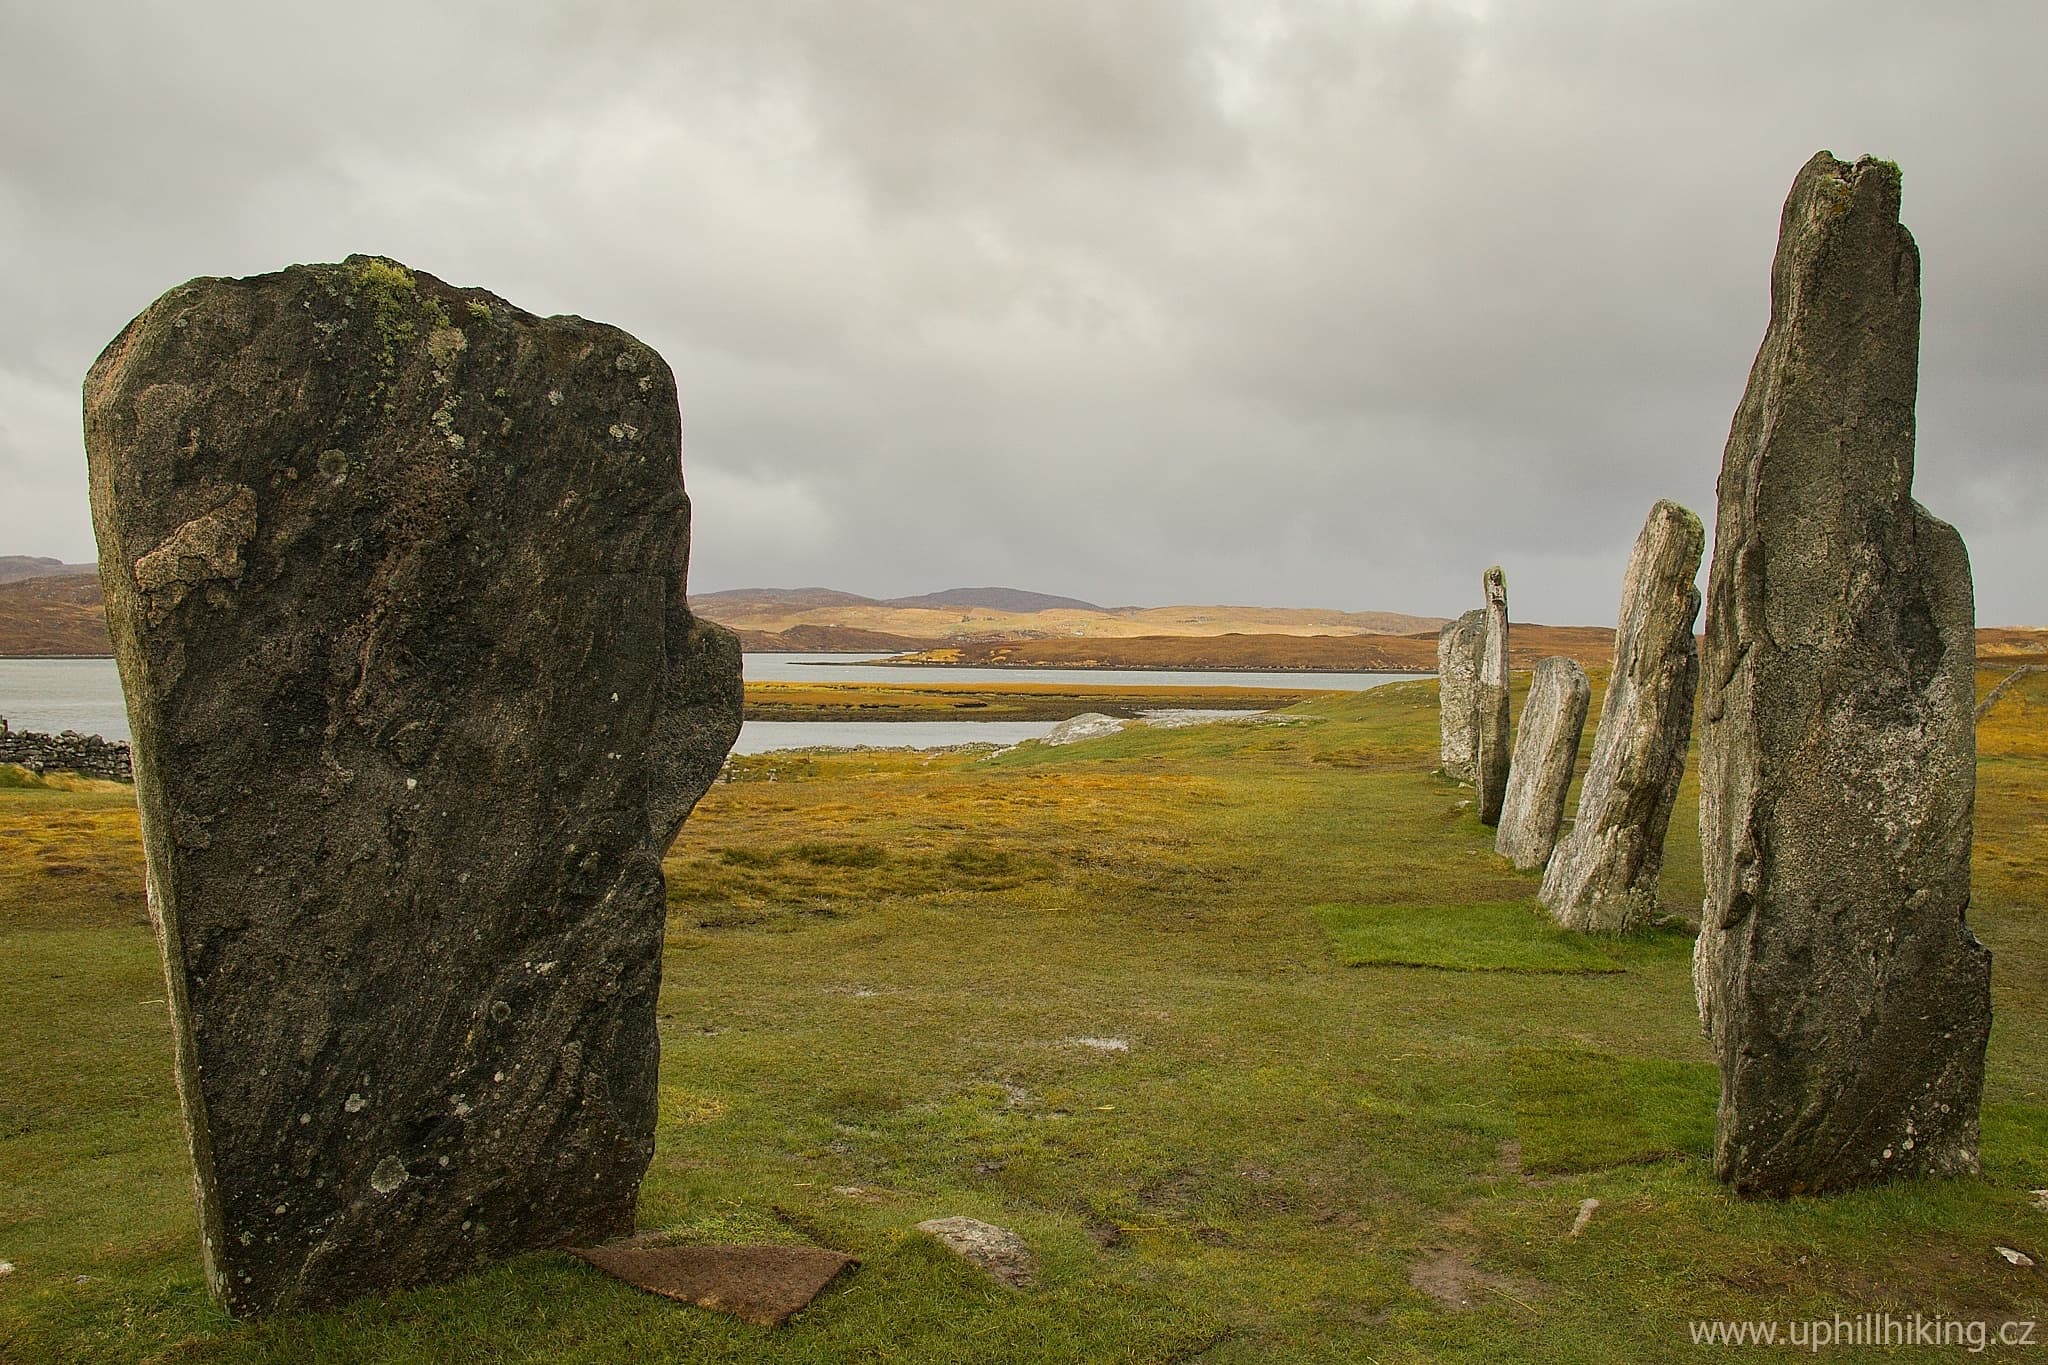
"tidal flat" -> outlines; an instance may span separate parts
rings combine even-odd
[[[2048,674],[2011,685],[1981,720],[1972,925],[1995,954],[1982,1176],[1783,1202],[1739,1200],[1715,1182],[1707,1159],[1718,1080],[1692,1004],[1689,921],[1701,896],[1692,776],[1672,821],[1659,926],[1619,940],[1558,935],[1535,918],[1536,877],[1498,859],[1464,788],[1437,777],[1435,683],[1410,681],[1290,706],[1285,725],[1141,729],[1056,749],[1030,743],[998,754],[801,751],[735,757],[670,850],[660,1129],[638,1222],[689,1242],[816,1242],[862,1261],[787,1327],[772,1331],[635,1292],[553,1252],[333,1312],[235,1323],[204,1292],[171,1065],[163,980],[146,917],[132,792],[118,785],[0,772],[0,1262],[0,1361],[1060,1361],[1657,1360],[1689,1354],[1694,1320],[1799,1321],[1886,1312],[1991,1322],[2048,1318],[2048,1053]],[[1043,1264],[1035,1289],[1003,1290],[911,1229],[948,1214],[981,1218],[1024,1235]],[[2010,670],[1980,671],[1981,695]]]

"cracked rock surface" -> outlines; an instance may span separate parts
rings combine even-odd
[[[1464,782],[1475,781],[1478,740],[1478,680],[1485,635],[1486,609],[1476,608],[1445,625],[1439,633],[1438,660],[1440,723],[1440,766],[1446,775]]]
[[[740,722],[740,655],[732,635],[692,617],[684,600],[689,531],[674,380],[661,356],[618,329],[572,317],[546,318],[375,257],[242,279],[198,279],[168,292],[111,342],[84,383],[86,442],[105,603],[131,719],[151,907],[163,952],[210,1287],[237,1314],[304,1308],[459,1273],[498,1256],[627,1232],[654,1140],[665,851],[732,744]]]
[[[1701,828],[1707,891],[1694,966],[1699,1002],[1723,1074],[1716,1140],[1716,1172],[1741,1192],[1780,1195],[1843,1189],[1901,1177],[1977,1170],[1978,1117],[1990,1020],[1989,955],[1967,928],[1974,777],[1974,617],[1969,559],[1959,535],[1912,501],[1920,294],[1919,252],[1899,220],[1899,169],[1869,158],[1848,165],[1822,152],[1801,169],[1784,208],[1772,283],[1771,320],[1730,434],[1720,478],[1701,677]]]
[[[1512,764],[1497,831],[1496,851],[1522,871],[1544,866],[1555,845],[1578,756],[1590,695],[1590,683],[1582,667],[1569,657],[1553,656],[1537,661],[1515,740]]]
[[[1701,600],[1695,584],[1704,543],[1704,528],[1695,514],[1675,503],[1661,500],[1653,507],[1635,545],[1624,579],[1612,670],[1574,825],[1552,855],[1539,896],[1561,925],[1582,932],[1622,933],[1651,922],[1656,916],[1665,842],[1691,739],[1698,670],[1698,646],[1693,631]]]

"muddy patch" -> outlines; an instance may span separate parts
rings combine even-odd
[[[1428,1296],[1446,1309],[1455,1312],[1469,1311],[1497,1301],[1534,1312],[1533,1304],[1542,1296],[1542,1287],[1530,1281],[1483,1270],[1473,1265],[1464,1254],[1451,1251],[1440,1251],[1427,1254],[1410,1268],[1409,1280],[1412,1287]]]

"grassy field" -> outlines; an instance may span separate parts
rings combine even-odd
[[[1732,1199],[1706,1167],[1716,1083],[1691,1002],[1688,935],[1680,926],[1603,942],[1550,934],[1530,917],[1535,880],[1496,858],[1463,790],[1434,776],[1434,684],[1409,682],[1297,706],[1286,722],[1125,734],[1071,747],[981,754],[773,754],[739,761],[702,804],[671,858],[660,1144],[642,1196],[641,1225],[699,1241],[818,1241],[863,1261],[788,1327],[775,1332],[633,1292],[558,1254],[536,1254],[463,1280],[329,1313],[238,1325],[212,1309],[202,1288],[172,1084],[162,984],[145,919],[129,794],[81,783],[0,789],[0,1261],[0,1360],[253,1361],[1630,1361],[1692,1358],[1690,1319],[1804,1320],[1885,1311],[1983,1321],[2048,1318],[2048,1271],[2010,1266],[1993,1246],[2048,1255],[2048,1062],[2048,675],[2009,690],[1983,722],[1974,924],[1996,954],[1983,1177],[1778,1204]],[[1002,1290],[910,1230],[920,1218],[979,1216],[1025,1235],[1044,1262],[1036,1289]],[[1663,896],[1677,918],[1695,911],[1700,887],[1691,782],[1676,817]],[[1834,1349],[1827,1360],[1968,1358]]]

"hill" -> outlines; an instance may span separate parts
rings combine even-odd
[[[724,619],[722,614],[740,617],[768,614],[826,611],[849,607],[873,607],[882,605],[878,600],[851,593],[822,588],[777,589],[773,588],[745,588],[702,594],[691,594],[690,601],[692,608],[716,619]]]
[[[1436,638],[1434,631],[1411,634],[1300,635],[1271,633],[1233,633],[1210,636],[1159,635],[1122,638],[999,640],[957,642],[899,657],[899,662],[954,666],[1013,667],[1366,672],[1435,672]],[[1605,628],[1516,624],[1511,631],[1511,663],[1516,669],[1531,668],[1537,659],[1551,655],[1568,655],[1588,667],[1605,667],[1612,662],[1613,630]]]
[[[45,575],[0,582],[0,657],[86,657],[111,655],[111,646],[107,636],[99,581],[96,572]]]
[[[694,596],[691,605],[706,616],[741,632],[784,633],[803,626],[878,632],[931,642],[1055,639],[1106,639],[1152,636],[1210,637],[1228,634],[1331,635],[1434,633],[1444,618],[1389,612],[1349,612],[1327,609],[1214,605],[1102,608],[1073,599],[1003,588],[963,589],[889,600],[869,599],[822,589],[748,589]]]
[[[747,651],[858,652],[897,656],[909,663],[1003,667],[1434,672],[1438,618],[1389,613],[1258,607],[1056,608],[1012,612],[989,606],[908,606],[903,603],[985,593],[994,599],[1072,601],[1007,589],[967,589],[887,602],[824,588],[735,590],[691,597],[693,610],[736,631]],[[0,581],[0,657],[89,657],[110,655],[96,570],[61,565],[66,571]],[[1511,637],[1513,666],[1522,670],[1546,655],[1564,654],[1591,668],[1612,662],[1611,628],[1517,623]],[[2048,663],[2048,630],[1987,626],[1978,631],[1978,661],[1988,666]],[[0,564],[57,562],[5,556]]]
[[[959,588],[916,596],[888,599],[886,605],[898,607],[947,609],[952,608],[980,608],[1007,613],[1032,613],[1051,610],[1073,610],[1099,613],[1106,609],[1078,599],[1001,587]]]
[[[0,584],[36,578],[97,573],[95,564],[69,564],[51,557],[6,555],[0,557]]]

